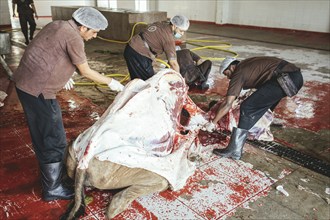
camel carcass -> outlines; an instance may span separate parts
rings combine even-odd
[[[71,219],[77,217],[83,212],[84,200],[84,186],[90,186],[100,189],[125,189],[114,195],[106,211],[107,218],[111,219],[126,209],[132,201],[140,196],[165,190],[169,187],[174,190],[182,189],[187,180],[194,172],[196,168],[196,162],[191,159],[204,152],[196,137],[200,128],[198,124],[188,126],[190,131],[186,132],[184,127],[180,124],[180,115],[183,107],[189,112],[191,118],[203,118],[203,113],[190,99],[187,94],[188,88],[180,74],[172,70],[167,69],[161,71],[147,81],[136,79],[127,84],[122,92],[118,94],[113,103],[105,112],[96,123],[79,135],[68,150],[67,163],[68,175],[75,178],[75,201],[62,218]]]

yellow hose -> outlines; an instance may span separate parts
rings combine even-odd
[[[99,36],[96,37],[98,38],[105,41],[109,42],[118,43],[125,44],[129,42],[130,42],[131,38],[133,37],[136,26],[140,24],[147,25],[147,23],[145,22],[139,22],[135,23],[132,29],[131,35],[130,36],[128,40],[126,41],[120,41],[114,40],[103,38]]]
[[[166,62],[160,59],[156,58],[155,61],[162,63],[166,66],[166,67],[171,68],[170,65]]]
[[[196,39],[194,40],[186,40],[187,44],[190,44],[198,47],[191,49],[191,51],[195,51],[199,50],[210,49],[217,50],[232,54],[232,57],[236,58],[239,55],[235,52],[230,50],[223,49],[226,48],[228,48],[232,46],[232,44],[226,42],[214,40],[206,40]],[[223,44],[223,45],[208,46],[204,46],[194,43],[195,42],[209,42]],[[226,58],[220,57],[202,57],[200,58],[211,60],[217,60],[221,61],[225,59]]]
[[[14,32],[21,31],[21,28],[9,28],[5,29],[1,29],[0,32]],[[38,28],[37,26],[36,30],[40,30],[43,28]]]

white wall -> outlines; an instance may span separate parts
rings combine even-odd
[[[135,0],[101,0],[95,0],[98,7],[102,7],[115,8],[122,9],[135,10]],[[117,7],[114,7],[115,6]]]
[[[9,9],[9,4],[8,0],[0,0],[0,25],[11,25],[11,14],[9,13],[13,10],[10,8]]]
[[[117,0],[117,7],[122,9],[126,9],[135,10],[135,0]]]
[[[330,32],[330,0],[158,0],[158,6],[157,10],[163,11],[167,11],[169,17],[179,13],[186,15],[191,20],[214,22],[218,24],[229,24],[246,25],[262,27],[291,29],[320,32]]]
[[[74,0],[68,1],[70,0],[34,0],[34,3],[39,16],[51,16],[51,6],[95,6],[95,0]]]
[[[232,24],[258,26],[263,27],[292,29],[301,30],[321,32],[330,32],[330,0],[315,0],[311,1],[297,0],[248,0],[250,1],[238,0],[233,1],[227,0],[219,1],[217,7],[217,18],[216,23],[223,24],[227,23]]]
[[[216,16],[216,9],[217,1],[213,0],[159,0],[157,10],[160,11],[167,11],[167,17],[171,17],[177,14],[182,14],[188,17],[189,19],[199,21],[204,21],[215,22]]]

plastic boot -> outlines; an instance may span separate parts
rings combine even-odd
[[[56,162],[58,163],[53,163],[40,165],[42,178],[43,196],[43,200],[48,201],[56,200],[59,199],[68,200],[73,198],[74,196],[74,191],[64,186],[61,181],[62,181],[62,167],[63,167],[61,162]]]
[[[248,130],[237,128],[234,127],[233,130],[232,134],[230,138],[230,141],[226,149],[214,149],[213,152],[214,154],[228,158],[233,158],[231,159],[239,160],[241,157],[243,151],[243,147],[245,143],[248,134]]]

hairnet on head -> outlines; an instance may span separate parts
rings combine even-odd
[[[237,59],[232,57],[227,56],[222,62],[220,65],[220,74],[222,74],[224,70],[225,70],[229,67],[232,62],[237,61]]]
[[[87,27],[91,29],[98,30],[104,30],[106,29],[108,25],[108,21],[107,20],[102,13],[95,9],[96,8],[88,7],[82,7],[78,9],[72,14],[72,16],[76,21],[82,25]]]
[[[170,20],[170,22],[174,25],[175,25],[179,28],[184,31],[187,31],[189,27],[190,23],[188,18],[182,15],[177,15],[173,16]]]

